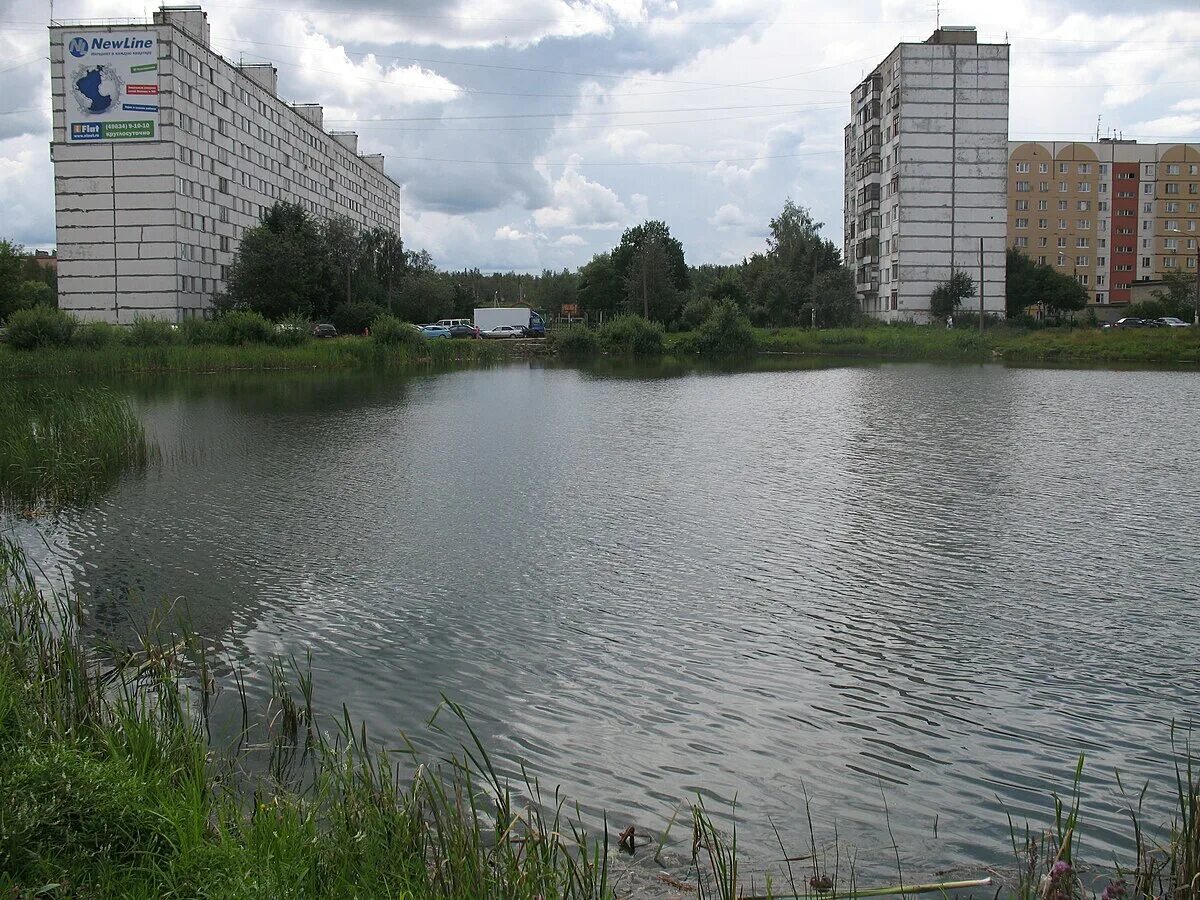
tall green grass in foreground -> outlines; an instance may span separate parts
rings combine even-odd
[[[151,621],[133,647],[102,653],[87,647],[81,607],[38,589],[19,548],[0,540],[0,895],[8,897],[437,898],[606,898],[623,895],[612,862],[619,845],[648,847],[632,829],[611,842],[606,824],[595,837],[578,825],[557,793],[548,799],[528,776],[513,787],[499,774],[460,708],[447,701],[439,711],[446,736],[463,735],[459,752],[440,762],[424,764],[411,747],[396,755],[382,750],[348,716],[318,722],[309,675],[273,662],[271,696],[265,716],[252,715],[241,689],[242,739],[226,751],[210,744],[208,726],[222,683],[242,684],[192,636],[169,637],[163,622]],[[1190,770],[1177,772],[1180,806],[1171,839],[1162,847],[1151,845],[1134,814],[1135,856],[1126,869],[1089,875],[1077,855],[1081,826],[1078,771],[1072,801],[1057,801],[1052,827],[1013,840],[1015,874],[996,891],[987,880],[916,884],[898,867],[895,884],[872,889],[858,886],[852,856],[835,842],[821,845],[813,832],[806,852],[792,853],[779,841],[782,860],[774,877],[746,879],[735,827],[719,826],[701,801],[692,806],[692,862],[655,870],[673,821],[645,866],[660,874],[661,895],[748,900],[771,897],[840,898],[927,893],[1053,899],[1093,896],[1101,884],[1105,900],[1130,897],[1194,900],[1200,895],[1200,789]],[[887,820],[879,824],[894,848]]]
[[[83,501],[108,487],[126,468],[144,466],[150,453],[143,427],[125,399],[110,390],[93,388],[66,390],[53,387],[10,384],[0,387],[0,509],[6,506],[31,508]]]

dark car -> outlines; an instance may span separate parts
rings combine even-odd
[[[313,337],[318,338],[334,338],[338,336],[337,330],[332,324],[326,323],[321,323],[314,326],[312,333]]]
[[[1117,328],[1135,328],[1154,327],[1153,324],[1144,319],[1136,317],[1124,317],[1113,323],[1112,327]]]
[[[459,324],[447,326],[452,338],[459,338],[476,339],[480,338],[480,331],[475,325]]]

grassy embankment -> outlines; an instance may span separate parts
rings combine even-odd
[[[271,699],[265,717],[254,719],[241,692],[243,732],[240,751],[216,751],[207,737],[209,718],[222,693],[218,685],[244,683],[210,658],[195,636],[165,638],[162,623],[152,623],[136,646],[103,654],[88,648],[81,608],[39,591],[19,550],[0,541],[0,893],[15,898],[54,897],[300,897],[605,898],[615,896],[611,858],[619,841],[606,830],[592,837],[568,817],[561,799],[545,803],[535,782],[526,778],[517,795],[495,769],[460,709],[446,702],[443,716],[463,738],[461,754],[431,766],[378,749],[348,717],[321,723],[313,709],[311,678],[273,663]],[[993,895],[994,888],[963,882],[864,889],[856,885],[853,864],[835,844],[796,855],[770,880],[753,887],[740,867],[736,835],[719,828],[700,802],[692,807],[692,866],[663,877],[663,890],[701,897],[843,897],[925,892]],[[1131,865],[1103,895],[1193,900],[1200,895],[1200,789],[1190,772],[1178,773],[1179,815],[1167,846],[1151,847],[1136,820]],[[1076,854],[1081,826],[1077,791],[1073,802],[1058,803],[1050,828],[1012,840],[1014,874],[1005,892],[1024,900],[1087,897],[1108,874],[1088,872],[1086,889]],[[252,776],[242,763],[248,751],[267,761]]]
[[[1030,330],[999,325],[986,329],[984,335],[967,328],[946,329],[939,327],[888,326],[819,330],[798,329],[758,330],[761,350],[780,352],[918,360],[978,360],[1001,359],[1016,362],[1113,362],[1200,365],[1200,329],[1083,329],[1053,328]]]
[[[42,386],[9,384],[0,389],[0,508],[34,509],[84,501],[107,488],[127,468],[145,465],[150,453],[143,427],[125,399],[106,389],[77,389],[68,391]]]
[[[291,347],[260,343],[233,345],[209,344],[169,344],[145,347],[122,345],[93,348],[67,346],[20,350],[0,344],[0,383],[10,379],[69,375],[84,376],[164,372],[226,372],[239,370],[405,368],[487,362],[502,358],[506,352],[492,342],[434,340],[417,347],[383,345],[371,339],[346,337],[328,340],[309,340]]]

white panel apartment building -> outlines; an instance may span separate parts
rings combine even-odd
[[[210,49],[207,17],[199,7],[169,7],[155,12],[152,24],[58,25],[50,28],[53,110],[53,142],[60,305],[80,318],[128,324],[143,316],[173,321],[203,315],[221,289],[242,233],[257,224],[263,210],[279,200],[298,202],[317,217],[345,216],[360,226],[401,230],[401,186],[385,175],[382,155],[359,155],[354,133],[325,133],[320,105],[290,105],[276,97],[277,70],[270,65],[236,66]]]
[[[858,295],[866,313],[888,321],[929,321],[930,292],[956,269],[967,272],[979,286],[982,241],[984,303],[988,313],[1004,314],[1007,199],[1009,48],[1006,44],[978,44],[974,28],[940,28],[924,43],[901,43],[851,94],[851,121],[845,130],[845,260],[855,273]],[[978,294],[963,305],[977,311]]]

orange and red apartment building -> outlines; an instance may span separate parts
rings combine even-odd
[[[1008,245],[1075,278],[1088,289],[1090,307],[1119,307],[1130,303],[1133,282],[1158,280],[1171,273],[1197,274],[1200,233],[1200,145],[1175,143],[1141,144],[1131,140],[1103,139],[1091,142],[1010,141],[1008,175]]]

